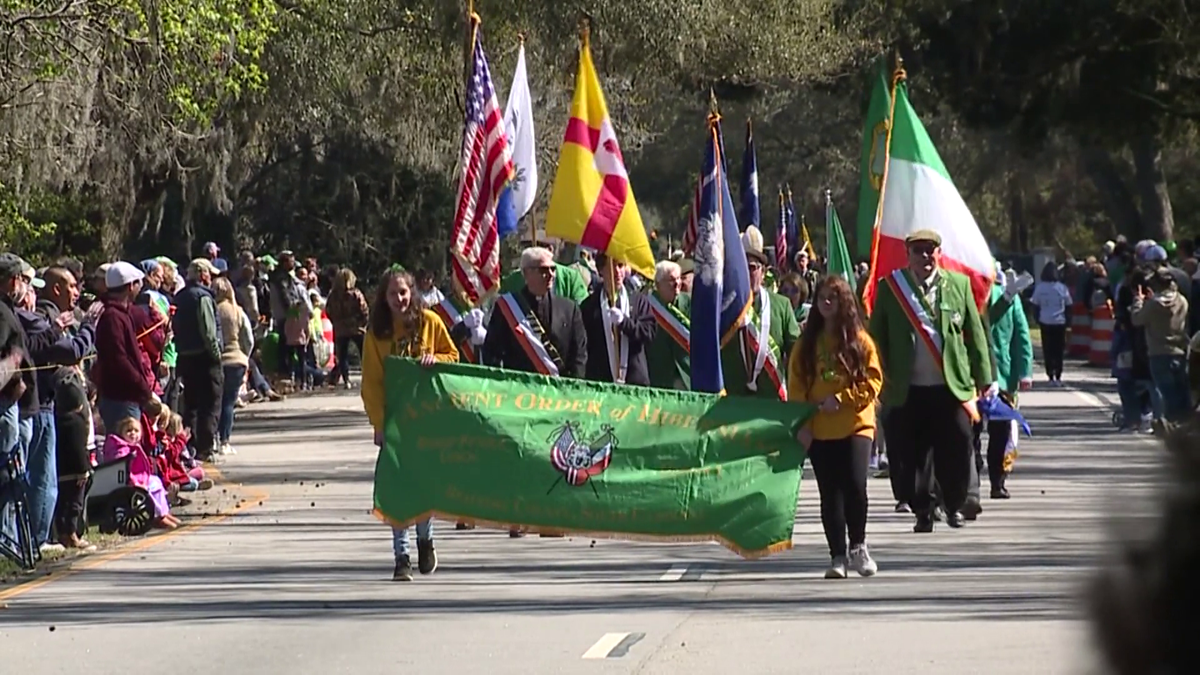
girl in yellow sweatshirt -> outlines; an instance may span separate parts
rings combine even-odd
[[[426,368],[437,362],[458,362],[459,353],[439,316],[424,307],[419,297],[414,294],[415,282],[410,273],[394,267],[381,278],[370,313],[369,326],[363,343],[361,395],[365,411],[373,428],[376,445],[383,446],[385,388],[384,379],[384,362],[389,355],[419,359]],[[431,575],[437,568],[437,558],[433,543],[431,523],[428,519],[416,524],[419,572]],[[394,581],[411,581],[413,577],[409,548],[408,528],[393,528],[393,547],[395,558]]]
[[[842,276],[828,276],[820,283],[814,293],[815,300],[800,341],[790,355],[788,367],[788,400],[817,404],[818,410],[798,434],[798,439],[807,448],[820,493],[822,523],[830,550],[831,566],[825,576],[830,579],[846,578],[848,567],[863,576],[875,575],[877,567],[865,544],[867,508],[867,472],[875,433],[877,400],[883,385],[883,376],[875,344],[863,325],[856,296]],[[849,536],[849,552],[847,556],[847,531]]]

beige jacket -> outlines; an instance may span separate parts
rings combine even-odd
[[[1182,294],[1172,290],[1151,297],[1143,301],[1135,297],[1131,310],[1131,320],[1134,326],[1144,327],[1147,341],[1147,352],[1149,356],[1183,356],[1187,353],[1188,343],[1187,327],[1188,301]]]

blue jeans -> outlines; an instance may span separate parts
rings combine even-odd
[[[20,450],[20,425],[18,405],[14,403],[0,412],[0,468],[6,466],[12,454]]]
[[[27,495],[30,509],[30,525],[34,543],[39,546],[48,542],[58,494],[58,481],[56,459],[56,439],[53,409],[42,409],[29,418],[21,421],[23,438],[26,426],[30,430],[27,443],[24,448],[27,465],[26,477],[28,489]]]
[[[394,555],[397,560],[403,555],[409,555],[409,539],[408,528],[397,528],[393,527],[393,549]],[[432,526],[431,519],[427,519],[416,523],[417,538],[420,540],[427,540],[432,539]]]
[[[228,443],[231,437],[234,420],[235,408],[240,388],[245,378],[247,367],[240,365],[224,365],[223,370],[223,387],[218,425],[218,442],[222,444]]]
[[[141,421],[141,409],[139,404],[132,402],[100,398],[97,404],[98,409],[107,434],[115,433],[116,426],[121,419],[132,418]]]
[[[1162,399],[1164,417],[1170,421],[1179,421],[1187,417],[1191,411],[1191,399],[1190,384],[1188,379],[1186,358],[1182,356],[1160,356],[1149,357],[1150,369],[1154,384]]]
[[[1163,403],[1158,391],[1150,380],[1136,380],[1132,378],[1117,378],[1117,386],[1125,427],[1136,428],[1143,419],[1152,412],[1154,419],[1161,419],[1163,414]],[[1148,409],[1142,398],[1144,394],[1149,394],[1150,402]]]

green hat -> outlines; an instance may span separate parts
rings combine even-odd
[[[274,257],[268,254],[266,254],[257,258],[258,263],[262,265],[269,270],[273,270],[279,263]]]
[[[934,246],[940,247],[942,243],[941,235],[934,230],[926,229],[922,229],[911,233],[905,238],[905,244],[909,245],[920,242],[928,242],[934,244]]]

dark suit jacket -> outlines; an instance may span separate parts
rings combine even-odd
[[[557,350],[563,361],[560,376],[581,379],[585,377],[588,357],[587,348],[587,339],[579,307],[572,300],[551,295],[552,326],[543,325],[548,340]],[[501,309],[497,307],[492,311],[483,348],[482,362],[486,365],[533,373],[538,372],[516,339]],[[532,308],[534,300],[523,287],[518,296],[528,310]]]
[[[653,340],[657,327],[648,299],[643,294],[629,293],[630,315],[618,327],[623,340],[628,340],[629,354],[626,384],[645,386],[650,386],[650,381],[646,353],[647,348]],[[604,330],[602,309],[607,303],[602,301],[603,287],[588,296],[581,306],[583,322],[587,332],[588,359],[586,376],[588,380],[602,382],[613,382]]]

